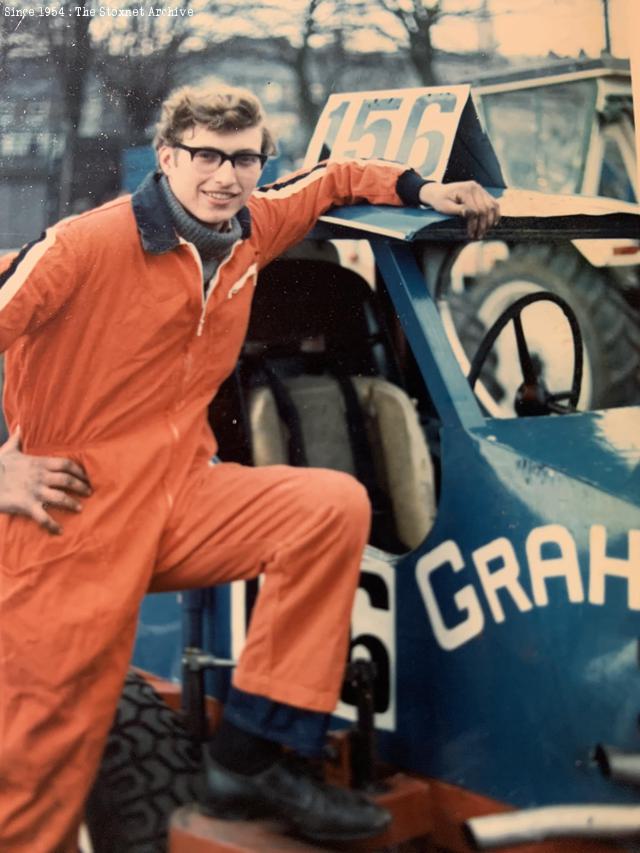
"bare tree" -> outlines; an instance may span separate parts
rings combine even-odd
[[[401,0],[375,0],[387,14],[393,15],[405,31],[408,44],[408,57],[418,76],[421,83],[426,86],[436,85],[437,81],[433,63],[432,27],[439,22],[443,15],[441,0],[428,5],[420,0],[412,0],[408,2]]]
[[[290,0],[286,7],[281,0],[253,0],[250,19],[246,15],[246,3],[242,0],[228,0],[222,9],[226,16],[242,23],[242,34],[257,39],[264,39],[265,35],[271,37],[270,42],[274,49],[272,60],[282,64],[289,69],[293,77],[297,106],[297,112],[306,136],[312,131],[332,83],[340,71],[335,65],[346,61],[338,12],[338,0]]]
[[[96,28],[94,32],[94,54],[96,70],[112,100],[121,100],[127,124],[127,138],[130,144],[144,144],[147,140],[147,132],[160,104],[174,85],[176,60],[185,43],[193,33],[193,17],[187,13],[192,6],[192,0],[186,0],[180,8],[185,12],[185,16],[168,18],[161,15],[150,15],[118,18],[100,31]]]
[[[48,16],[41,19],[44,25],[49,57],[59,81],[62,92],[65,140],[59,184],[58,205],[58,216],[67,213],[72,199],[74,170],[78,153],[79,128],[88,74],[91,64],[91,41],[89,33],[89,26],[91,19],[88,15],[68,13],[64,16]],[[91,0],[76,0],[75,6],[81,9],[89,8]]]
[[[303,13],[300,43],[297,47],[292,47],[292,59],[291,66],[295,75],[297,94],[300,116],[308,133],[314,127],[319,113],[320,105],[315,96],[315,90],[311,67],[313,49],[311,45],[311,39],[317,32],[318,27],[316,17],[317,9],[322,0],[309,0]]]
[[[335,61],[339,56],[345,61],[340,28],[336,26],[334,0],[305,0],[304,6],[300,9],[298,23],[298,37],[289,41],[288,49],[278,58],[287,64],[294,76],[299,118],[304,128],[305,136],[309,136],[315,126],[320,112],[329,92],[332,81],[339,72]],[[319,19],[319,13],[323,13],[323,19]]]
[[[351,34],[367,30],[382,41],[404,50],[419,82],[426,86],[437,85],[439,81],[434,62],[433,29],[446,18],[481,18],[487,15],[486,0],[478,0],[478,4],[472,8],[465,7],[445,6],[444,0],[355,0],[340,0],[339,5],[345,31]]]

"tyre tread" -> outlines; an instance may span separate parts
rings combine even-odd
[[[198,800],[202,794],[203,778],[199,746],[191,741],[177,714],[169,708],[146,680],[132,671],[128,676],[103,756],[102,763],[86,806],[86,822],[95,853],[162,853],[166,848],[169,817],[172,811],[181,805]]]
[[[604,408],[640,402],[640,315],[626,300],[611,281],[605,269],[594,269],[571,245],[555,246],[547,244],[519,244],[513,247],[508,258],[497,262],[491,271],[479,277],[475,285],[467,293],[476,311],[485,298],[488,291],[498,285],[513,279],[528,279],[564,297],[576,311],[592,361],[593,398],[590,404],[592,408]]]

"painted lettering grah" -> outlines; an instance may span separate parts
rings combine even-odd
[[[447,540],[419,559],[416,566],[416,578],[434,635],[441,648],[450,651],[458,648],[481,634],[489,617],[499,624],[505,620],[504,603],[508,597],[520,613],[549,605],[549,579],[560,579],[565,582],[552,585],[553,596],[564,595],[567,601],[574,604],[588,603],[598,606],[604,605],[609,584],[621,583],[626,586],[628,608],[633,611],[640,610],[640,530],[629,530],[626,557],[614,557],[608,553],[606,527],[598,524],[592,525],[589,532],[589,552],[587,570],[582,573],[575,539],[567,528],[557,523],[533,528],[525,540],[526,572],[521,565],[512,542],[507,537],[499,537],[472,551],[466,562],[455,540]],[[443,572],[458,574],[464,582],[451,598],[458,618],[455,624],[447,624],[442,612],[452,604],[438,596],[434,582],[436,575]]]

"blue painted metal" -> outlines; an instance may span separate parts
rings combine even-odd
[[[640,570],[639,541],[634,556],[629,551],[628,532],[640,526],[640,490],[638,486],[638,410],[563,417],[490,422],[464,439],[458,431],[443,427],[442,494],[436,523],[423,546],[397,564],[397,731],[381,736],[385,757],[396,763],[521,807],[568,802],[637,802],[637,793],[605,781],[591,760],[591,751],[599,741],[638,751],[640,604],[629,608],[629,582],[622,578],[607,578],[604,605],[589,603],[590,550],[589,535],[592,524],[605,526],[608,555],[631,562],[637,583]],[[526,541],[532,530],[547,525],[562,526],[577,549],[583,601],[570,602],[565,578],[551,577],[546,583],[549,604],[535,603]],[[422,559],[449,540],[458,544],[464,565],[458,573],[445,563],[433,575],[434,593],[446,625],[451,628],[464,622],[469,615],[453,598],[463,590],[482,613],[478,635],[447,652],[437,641],[417,583]],[[531,606],[523,613],[504,589],[498,596],[505,620],[496,622],[474,564],[472,552],[500,538],[512,544],[519,569],[519,583]],[[542,551],[547,560],[560,555],[557,544]],[[611,494],[617,480],[623,485],[617,498]]]
[[[624,237],[637,238],[640,233],[640,206],[611,199],[586,200],[579,196],[557,196],[550,194],[537,194],[515,189],[485,188],[495,197],[501,200],[503,210],[516,209],[519,215],[503,215],[501,221],[491,232],[491,239],[517,239],[521,242],[527,241],[584,238]],[[326,239],[333,237],[374,239],[380,237],[408,242],[439,240],[464,242],[468,240],[465,223],[460,217],[442,214],[428,208],[408,208],[374,205],[354,205],[331,210],[319,220],[311,236]]]
[[[442,421],[454,427],[467,427],[480,426],[484,421],[477,402],[459,368],[443,329],[437,309],[410,247],[405,245],[377,240],[371,242],[376,261],[386,281],[394,283],[389,292],[418,364],[428,385],[433,402]]]
[[[614,497],[637,506],[640,502],[640,408],[635,406],[604,411],[587,412],[560,417],[490,420],[475,434],[486,436],[496,434],[519,454],[547,462],[557,470],[575,477]],[[640,523],[640,512],[635,520]],[[579,507],[583,514],[585,507]]]
[[[277,180],[283,174],[292,169],[292,164],[291,160],[285,152],[281,152],[276,155],[268,159],[262,171],[260,178],[260,184],[262,185],[271,183]]]
[[[368,239],[379,235],[405,241],[414,241],[419,234],[426,233],[435,226],[441,223],[457,221],[452,217],[426,208],[405,208],[377,205],[354,205],[332,210],[319,220],[314,236],[323,237],[330,237],[333,229],[345,229],[339,234],[353,238],[364,237]]]
[[[165,593],[146,596],[142,603],[139,616],[136,642],[133,659],[136,666],[170,680],[179,680],[181,673],[181,657],[183,641],[183,614],[181,596],[176,593]]]
[[[147,174],[156,168],[156,159],[154,149],[149,145],[123,149],[121,156],[121,164],[122,190],[126,192],[133,192],[139,185]]]

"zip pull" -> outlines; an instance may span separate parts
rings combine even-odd
[[[205,318],[206,308],[203,308],[199,321],[196,334],[196,337],[201,337],[202,335],[205,322]]]
[[[252,277],[254,278],[254,287],[257,282],[257,264],[253,263],[246,271],[241,278],[236,281],[227,293],[227,299],[231,299],[235,295],[243,288],[248,280]]]

